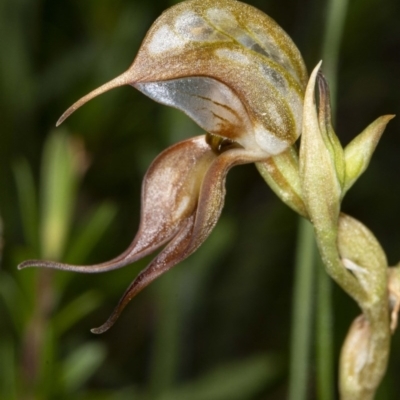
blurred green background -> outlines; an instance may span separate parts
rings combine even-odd
[[[152,159],[162,150],[176,141],[201,133],[199,128],[177,111],[159,105],[128,87],[120,88],[91,101],[56,130],[54,124],[63,111],[78,98],[127,69],[133,60],[148,27],[172,1],[118,0],[3,0],[0,4],[0,203],[2,246],[0,280],[0,399],[56,399],[221,400],[284,399],[287,392],[294,254],[296,245],[297,216],[277,199],[251,165],[233,169],[228,178],[226,205],[216,229],[199,251],[147,288],[127,308],[116,325],[104,335],[95,336],[88,330],[103,323],[127,286],[150,259],[102,276],[33,270],[17,271],[15,266],[26,258],[49,257],[80,264],[104,261],[121,253],[134,237],[139,219],[141,180]],[[338,76],[336,132],[344,144],[381,114],[397,114],[400,108],[400,2],[396,0],[356,0],[350,2],[341,45]],[[390,122],[366,173],[345,198],[343,210],[366,224],[382,243],[392,266],[400,260],[400,117]],[[309,70],[320,60],[326,9],[325,1],[255,0],[250,3],[273,17],[291,36],[302,52]],[[360,311],[338,288],[334,289],[334,319],[335,361],[350,323]],[[400,333],[394,335],[389,369],[378,399],[393,400],[400,397]],[[311,372],[309,383],[310,400],[315,398],[315,380]]]

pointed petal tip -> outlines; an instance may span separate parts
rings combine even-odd
[[[396,115],[394,114],[385,114],[387,115],[383,115],[376,120],[377,121],[379,121],[379,123],[384,124],[385,128],[390,121],[396,117]]]
[[[128,84],[133,84],[134,80],[132,74],[133,73],[129,70],[123,73],[110,81],[104,84],[90,92],[86,95],[81,98],[77,101],[63,113],[56,123],[56,127],[57,127],[74,112],[83,105],[95,97],[114,88],[122,86]]]
[[[377,124],[383,126],[383,129],[381,133],[383,133],[384,130],[389,122],[397,116],[394,114],[385,114],[387,115],[383,115],[377,118],[371,125],[373,124]]]
[[[90,332],[97,335],[101,334],[107,331],[110,327],[111,326],[105,326],[108,324],[104,324],[99,327],[90,329]]]
[[[312,77],[318,75],[316,74],[320,73],[321,65],[322,67],[323,60],[320,60],[317,64],[312,71],[310,75],[310,81]]]
[[[105,323],[98,327],[90,329],[91,333],[96,334],[101,334],[109,330],[115,323],[119,317],[124,306],[120,310],[119,304],[114,310]]]
[[[55,126],[58,127],[62,124],[64,120],[68,118],[78,107],[71,106],[70,108],[65,111],[57,121]]]
[[[38,261],[34,260],[28,260],[21,263],[17,266],[17,269],[20,270],[31,267],[33,267],[37,266]]]

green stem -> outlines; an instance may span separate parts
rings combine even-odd
[[[333,321],[333,312],[331,290],[332,292],[332,283],[325,270],[319,255],[317,255],[318,272],[317,279],[317,304],[316,327],[316,347],[317,397],[320,400],[333,400],[334,396],[334,387],[333,383],[334,377],[333,364],[333,335],[332,331]]]
[[[314,267],[315,249],[314,234],[312,225],[302,217],[299,222],[295,267],[294,289],[293,302],[290,367],[289,382],[289,400],[304,400],[308,399],[307,392],[307,387],[310,353],[311,331],[312,320],[311,318],[313,302],[313,285]]]
[[[339,52],[346,14],[347,10],[348,0],[328,0],[326,15],[326,29],[324,35],[324,40],[322,48],[323,67],[323,71],[329,83],[330,88],[332,113],[334,115],[335,111],[336,99],[337,77],[337,69]]]

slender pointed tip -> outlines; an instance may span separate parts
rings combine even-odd
[[[100,326],[100,327],[90,329],[91,333],[98,335],[103,333],[107,331],[113,324],[112,322],[111,324],[107,322]]]
[[[59,127],[65,119],[64,114],[57,120],[57,121],[55,125],[57,127]]]
[[[29,261],[25,261],[21,263],[17,266],[17,269],[20,270],[27,268],[36,266],[36,264],[34,260],[33,261],[31,260],[27,260]]]
[[[56,127],[57,127],[74,112],[79,108],[90,100],[99,95],[114,88],[133,82],[133,78],[132,71],[128,70],[117,77],[95,89],[77,101],[63,113],[56,123]]]
[[[321,68],[323,61],[324,60],[320,60],[314,68],[312,72],[311,71],[311,75],[316,74],[321,74]]]
[[[113,311],[105,323],[100,326],[96,328],[92,328],[91,331],[94,334],[101,334],[105,332],[111,328],[115,323],[118,319],[122,311],[126,304],[125,305],[123,300],[124,300],[127,293],[126,291],[125,293],[117,306]]]
[[[100,327],[98,328],[94,328],[90,329],[90,332],[97,335],[104,333],[104,330],[101,330]]]
[[[378,119],[379,122],[384,124],[386,128],[386,126],[392,119],[396,117],[396,115],[394,114],[388,114],[380,117]]]
[[[59,127],[64,121],[66,119],[79,107],[74,107],[74,105],[73,105],[63,113],[59,119],[58,119],[56,123],[56,127]]]

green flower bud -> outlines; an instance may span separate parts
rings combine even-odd
[[[351,326],[341,353],[340,370],[340,389],[343,400],[372,400],[386,370],[388,360],[390,344],[390,327],[388,307],[388,272],[386,256],[379,243],[372,233],[360,222],[348,216],[341,214],[338,227],[338,248],[343,264],[357,279],[365,294],[359,305],[363,311],[363,315],[357,318]]]
[[[341,351],[339,373],[339,388],[341,400],[374,400],[376,391],[386,371],[390,339],[389,335],[385,342],[385,346],[380,348],[381,354],[377,353],[377,349],[374,345],[374,333],[370,322],[366,319],[364,315],[360,315],[354,321],[350,328]]]
[[[337,244],[340,255],[344,265],[358,280],[367,295],[367,299],[360,305],[365,313],[370,314],[377,305],[386,309],[387,305],[387,261],[386,256],[381,246],[373,234],[362,223],[351,217],[341,213],[338,225],[338,235]]]

